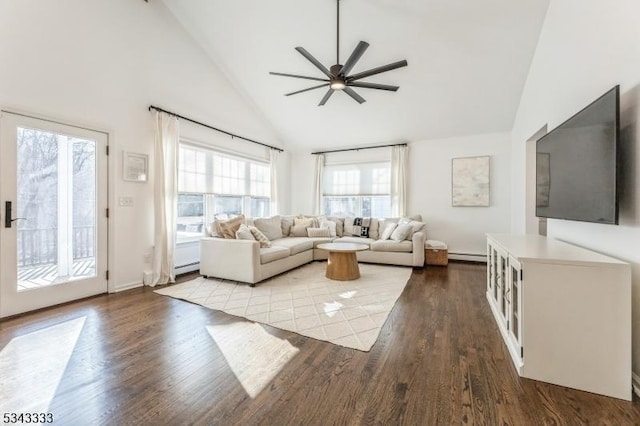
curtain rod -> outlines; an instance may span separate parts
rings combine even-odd
[[[383,148],[387,147],[400,146],[407,146],[407,143],[401,143],[397,144],[393,144],[374,146],[357,148],[353,148],[334,150],[325,151],[313,152],[312,155],[319,155],[321,154],[332,153],[350,151],[356,151],[370,149]]]
[[[150,104],[149,109],[150,112],[152,109],[172,115],[176,117],[207,128],[229,135],[233,138],[238,138],[250,142],[272,149],[274,149],[280,152],[284,151],[283,149],[268,145],[245,137],[234,134],[229,132],[209,125],[189,118],[161,108]]]

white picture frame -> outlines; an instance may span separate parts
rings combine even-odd
[[[123,181],[143,183],[148,181],[148,155],[144,154],[129,152],[125,151],[123,154]]]
[[[490,204],[490,156],[478,156],[474,157],[452,158],[452,207],[488,207]]]

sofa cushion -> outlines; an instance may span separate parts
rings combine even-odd
[[[259,229],[269,240],[273,240],[278,239],[283,237],[283,234],[281,224],[281,216],[275,216],[270,218],[258,218],[254,219],[255,227]]]
[[[288,248],[291,256],[307,250],[311,250],[313,247],[313,240],[309,238],[291,237],[287,237],[272,241],[272,246],[278,246]]]
[[[411,241],[407,241],[405,240],[400,242],[391,240],[378,240],[371,243],[370,247],[371,251],[384,252],[405,252],[409,253],[412,252],[413,244]]]
[[[331,238],[320,237],[316,238],[309,238],[313,243],[313,248],[315,249],[320,244],[322,244],[334,242],[334,238]]]
[[[349,243],[362,244],[369,245],[375,241],[377,241],[376,240],[372,238],[356,237],[346,236],[344,237],[338,238],[334,240],[334,242],[339,243]]]
[[[271,247],[265,248],[260,248],[260,260],[261,264],[265,264],[271,262],[281,259],[286,258],[290,256],[290,250],[285,247],[272,245]]]

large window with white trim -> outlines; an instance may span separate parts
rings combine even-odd
[[[388,217],[390,213],[390,162],[371,162],[365,163],[330,165],[325,165],[323,179],[323,214],[335,216],[370,217]]]
[[[181,143],[179,148],[178,183],[177,242],[183,242],[203,237],[207,225],[217,217],[243,214],[248,217],[267,217],[270,213],[270,163],[241,157],[187,143]]]

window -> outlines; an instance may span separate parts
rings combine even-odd
[[[211,223],[216,216],[243,214],[248,217],[267,217],[270,213],[270,164],[234,156],[181,142],[179,151],[177,241],[182,242],[200,238],[205,232],[207,224]]]
[[[369,217],[388,217],[390,213],[390,162],[375,162],[344,165],[326,165],[324,169],[323,184],[323,213],[327,215]]]

